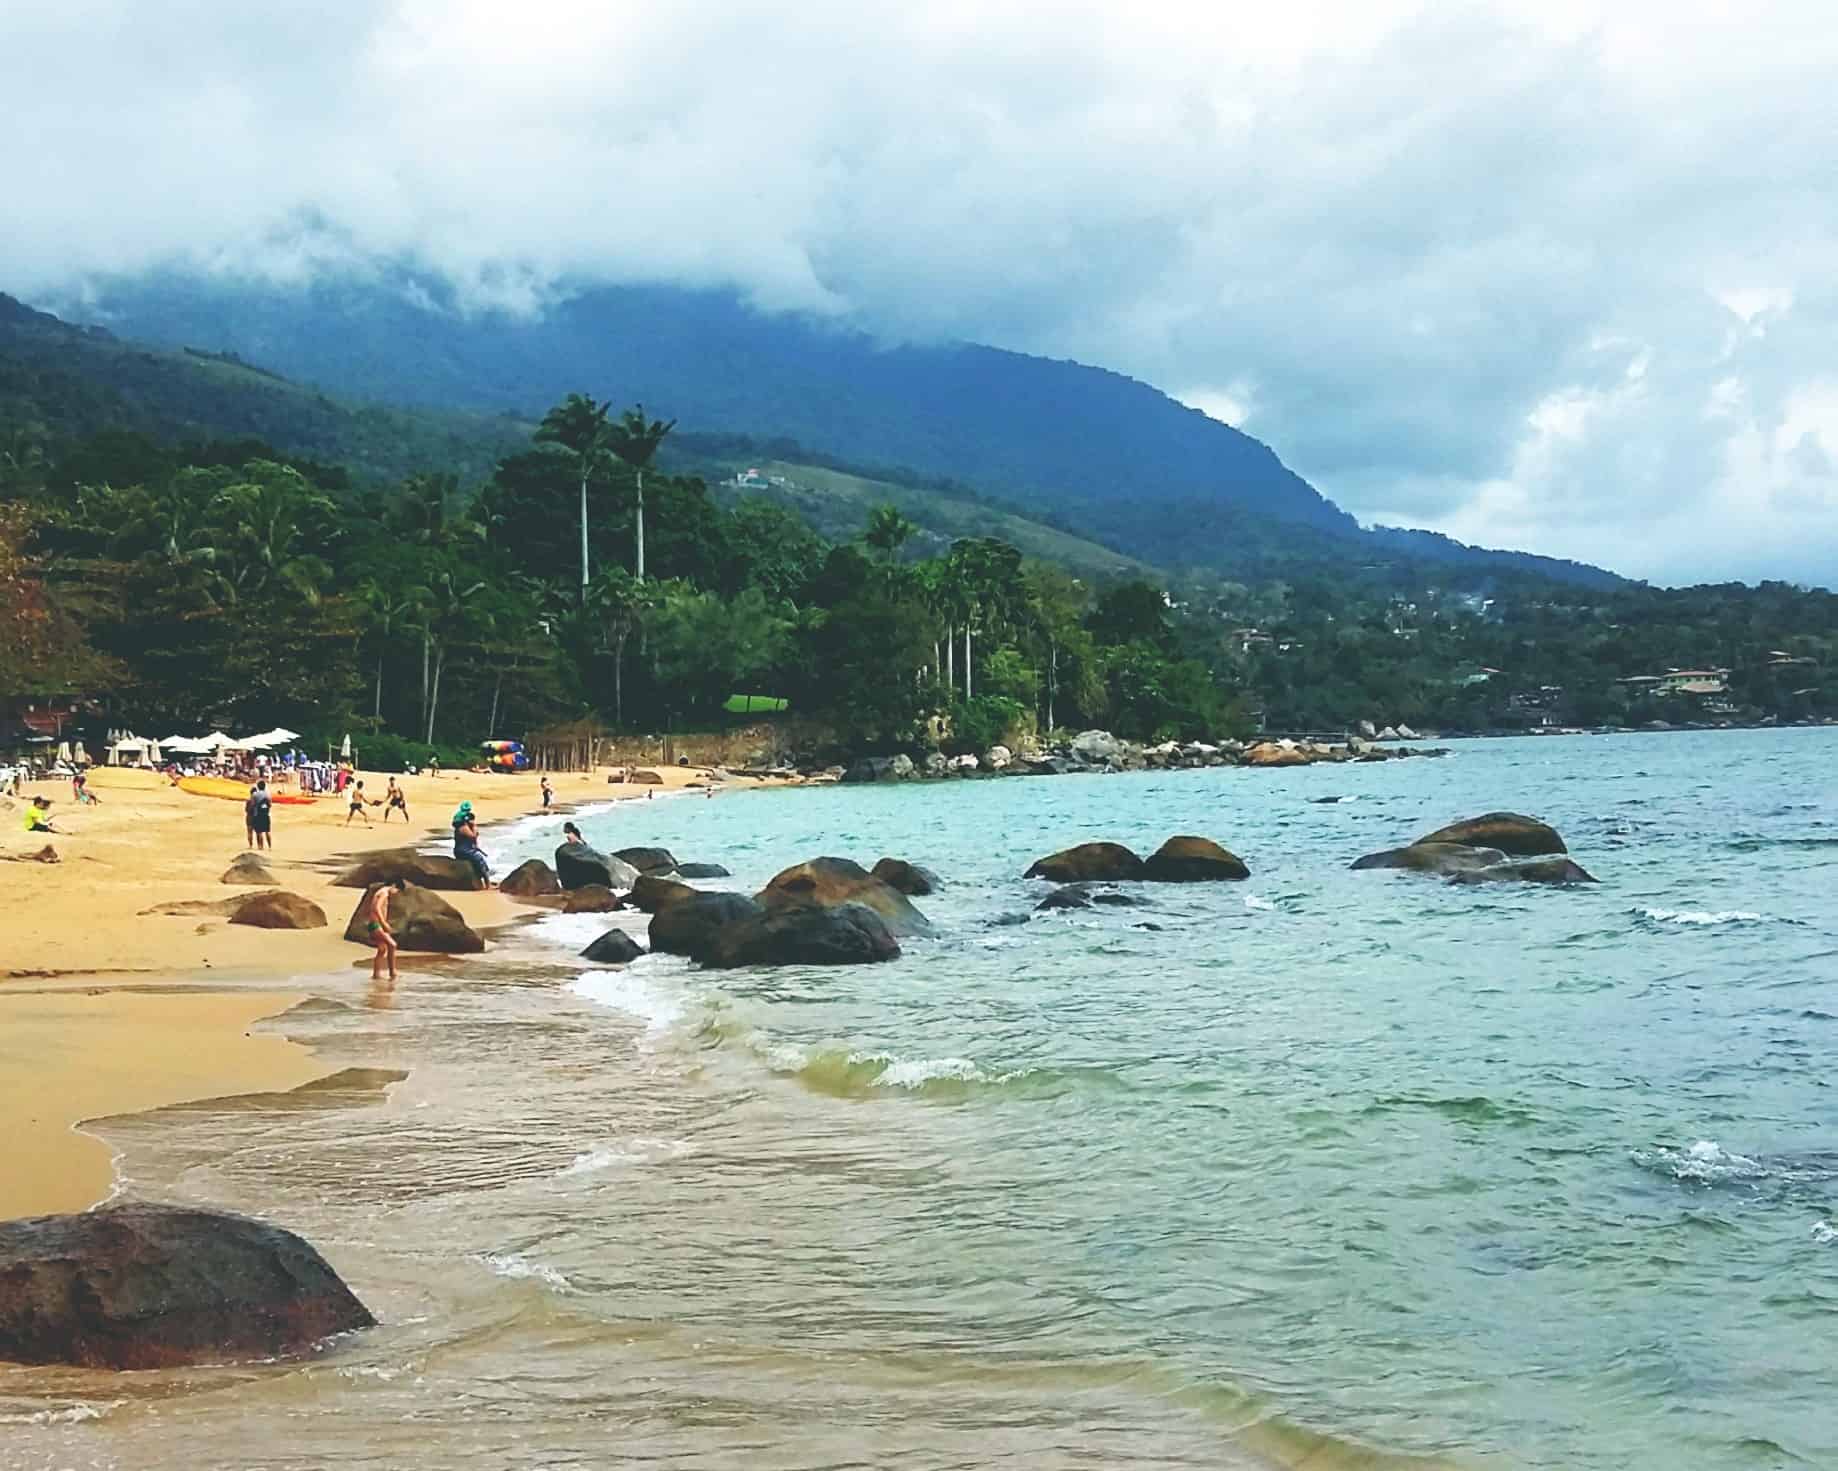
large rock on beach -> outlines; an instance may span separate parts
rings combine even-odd
[[[891,756],[858,757],[847,769],[841,779],[849,783],[862,783],[906,780],[913,777],[916,769],[911,759],[903,753]]]
[[[773,877],[757,897],[768,910],[802,906],[824,908],[857,903],[874,911],[894,935],[907,936],[931,933],[930,922],[904,895],[851,860],[821,856],[782,871]]]
[[[1079,761],[1092,765],[1107,765],[1121,762],[1130,749],[1128,744],[1105,730],[1087,730],[1075,736],[1070,743],[1071,752]]]
[[[1088,842],[1037,860],[1024,874],[1024,878],[1041,878],[1056,883],[1069,883],[1085,881],[1123,881],[1140,880],[1143,876],[1143,860],[1124,845],[1108,842]]]
[[[529,859],[519,865],[503,878],[499,885],[500,892],[507,896],[521,898],[551,896],[564,892],[556,871],[540,859]]]
[[[1496,849],[1512,857],[1535,857],[1568,852],[1562,837],[1550,826],[1535,818],[1507,812],[1495,812],[1448,825],[1417,840],[1417,844],[1443,843]]]
[[[1249,869],[1240,858],[1209,839],[1192,836],[1176,836],[1170,838],[1144,863],[1142,877],[1151,882],[1190,882],[1244,880],[1249,877]]]
[[[640,846],[619,849],[612,856],[632,868],[640,875],[666,875],[678,869],[677,860],[669,851],[661,848]]]
[[[472,954],[484,951],[484,940],[468,926],[460,912],[434,892],[411,884],[389,898],[389,923],[400,949],[407,951],[452,954]],[[372,944],[365,927],[369,890],[355,908],[344,933],[344,939],[368,947]]]
[[[220,882],[226,885],[269,887],[276,885],[277,881],[259,853],[245,852],[237,855],[221,877]]]
[[[649,874],[641,874],[627,898],[632,907],[654,914],[700,892],[693,887],[675,879]]]
[[[557,846],[554,855],[554,867],[559,883],[564,891],[595,885],[621,891],[630,889],[638,878],[638,871],[627,862],[605,854],[585,843],[564,843]]]
[[[228,917],[229,924],[270,929],[302,930],[326,927],[328,920],[325,911],[316,903],[294,893],[276,889],[250,895],[240,901]]]
[[[891,857],[882,857],[873,867],[870,874],[905,895],[919,897],[932,894],[941,882],[930,869]]]
[[[622,929],[614,928],[607,931],[592,942],[580,953],[581,957],[598,964],[619,965],[627,964],[646,953],[633,937]]]
[[[827,907],[805,904],[785,905],[727,925],[720,930],[706,963],[720,967],[756,965],[845,965],[875,963],[898,958],[902,951],[881,914],[863,904],[850,902]]]
[[[751,896],[729,892],[696,892],[657,911],[649,925],[649,942],[654,952],[682,955],[697,961],[707,961],[715,952],[719,937],[730,925],[763,917],[765,908]]]
[[[1312,753],[1299,747],[1275,742],[1262,742],[1249,748],[1243,755],[1243,764],[1255,767],[1293,767],[1313,764],[1316,758]]]
[[[1449,880],[1454,883],[1469,884],[1496,882],[1526,882],[1560,886],[1597,883],[1597,879],[1568,857],[1546,856],[1537,858],[1510,860],[1506,862],[1452,873]]]
[[[337,1333],[374,1326],[374,1318],[311,1245],[289,1231],[241,1216],[161,1205],[122,1204],[78,1214],[44,1216],[0,1222],[0,1359],[29,1364],[63,1364],[121,1370],[142,1370],[299,1354]]]
[[[603,913],[621,909],[624,905],[621,895],[603,885],[597,884],[587,884],[563,894],[562,912],[569,914],[580,913]]]
[[[1410,845],[1365,855],[1353,862],[1352,870],[1398,869],[1444,876],[1475,870],[1504,862],[1507,855],[1497,849],[1468,846],[1456,843],[1421,841]]]
[[[410,847],[370,853],[334,880],[335,886],[367,888],[399,878],[420,888],[454,891],[476,890],[484,885],[470,862],[445,856],[423,854]]]

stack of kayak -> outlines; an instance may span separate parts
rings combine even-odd
[[[530,764],[521,742],[506,740],[490,740],[482,743],[484,764],[493,771],[514,772],[527,770]]]

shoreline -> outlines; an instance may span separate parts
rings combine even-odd
[[[28,783],[23,794],[52,796],[53,836],[23,832],[20,803],[0,802],[0,866],[10,902],[4,969],[0,967],[0,1130],[16,1142],[7,1169],[0,1172],[0,1219],[90,1208],[110,1195],[118,1179],[113,1151],[99,1137],[82,1131],[87,1121],[233,1095],[294,1089],[335,1071],[308,1047],[254,1028],[307,999],[326,978],[348,973],[366,984],[369,952],[343,939],[344,923],[362,892],[332,884],[339,871],[370,851],[440,842],[447,834],[440,822],[461,800],[474,803],[487,838],[513,824],[659,793],[679,794],[708,780],[702,768],[665,767],[657,784],[608,784],[603,771],[550,775],[557,801],[544,813],[537,774],[458,773],[398,778],[420,822],[382,824],[375,808],[369,827],[345,827],[345,803],[329,796],[311,808],[276,806],[272,871],[279,887],[317,903],[328,916],[324,929],[269,930],[232,926],[220,918],[148,914],[152,906],[177,900],[219,899],[258,891],[220,882],[231,860],[246,850],[238,803],[180,792],[156,773],[97,767],[90,782],[101,804],[77,809],[64,782]],[[495,891],[442,892],[473,928],[488,933],[535,910]],[[388,774],[363,772],[367,793],[382,791]],[[30,860],[48,842],[59,854],[56,864]]]

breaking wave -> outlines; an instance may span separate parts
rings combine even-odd
[[[520,1253],[485,1253],[475,1259],[498,1275],[515,1280],[535,1280],[559,1292],[573,1292],[572,1285],[563,1274],[554,1268],[531,1260]]]
[[[1635,1150],[1631,1157],[1643,1169],[1687,1183],[1711,1185],[1734,1185],[1762,1179],[1769,1174],[1768,1168],[1756,1159],[1727,1151],[1714,1140],[1699,1140],[1682,1149],[1661,1146],[1648,1150]]]
[[[1641,916],[1656,923],[1690,926],[1709,926],[1761,922],[1767,917],[1757,912],[1735,910],[1723,911],[1698,911],[1657,908],[1645,908],[1638,911]]]

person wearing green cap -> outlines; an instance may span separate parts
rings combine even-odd
[[[479,834],[471,803],[463,801],[453,815],[452,824],[454,838],[453,857],[471,863],[483,888],[493,888],[488,860],[478,843]]]

